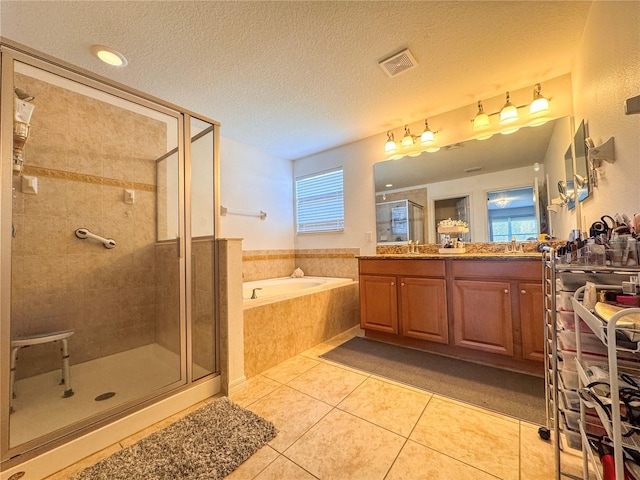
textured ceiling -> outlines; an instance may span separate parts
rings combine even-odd
[[[284,159],[294,159],[345,144],[489,97],[567,73],[581,37],[591,2],[573,1],[475,2],[447,1],[400,2],[298,1],[275,2],[153,1],[0,1],[0,35],[219,121],[224,135]],[[377,63],[408,46],[420,65],[392,79],[386,76]],[[103,65],[89,53],[92,44],[105,44],[125,54],[130,64],[120,69]]]

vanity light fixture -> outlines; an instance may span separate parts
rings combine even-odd
[[[127,60],[124,55],[117,51],[109,47],[101,45],[95,45],[91,47],[92,53],[97,56],[100,60],[109,65],[113,66],[122,67],[127,65]]]
[[[412,146],[415,142],[415,138],[410,132],[408,125],[404,125],[404,135],[402,139],[401,143],[403,147],[408,147]]]
[[[385,144],[385,154],[392,155],[391,159],[398,159],[405,155],[416,157],[425,151],[431,153],[439,151],[441,147],[435,146],[435,135],[438,131],[432,131],[428,124],[428,120],[425,118],[425,131],[419,136],[412,135],[408,125],[404,125],[404,134],[399,145],[395,141],[393,132],[387,130],[387,140]],[[399,148],[403,150],[399,152]]]
[[[518,109],[527,107],[527,104],[519,105],[512,104],[510,100],[510,94],[507,90],[506,95],[506,102],[503,107],[499,112],[485,113],[482,106],[482,102],[478,102],[478,112],[472,121],[474,132],[484,132],[474,138],[481,140],[489,139],[494,133],[510,134],[516,132],[522,125],[516,127],[508,125],[519,120],[519,116]],[[541,84],[539,83],[534,86],[533,100],[529,105],[529,116],[532,120],[526,126],[538,126],[544,124],[550,119],[547,115],[550,111],[549,104],[549,100],[541,94]],[[489,134],[490,125],[490,116],[499,115],[499,124],[509,126],[504,129],[492,129]]]
[[[387,141],[385,145],[385,153],[387,154],[391,154],[396,152],[397,150],[397,145],[395,141],[393,133],[389,130],[387,133]]]
[[[425,129],[423,133],[421,135],[421,144],[424,145],[430,145],[434,143],[434,132],[429,128],[427,119],[425,119]]]
[[[490,126],[490,122],[489,115],[485,113],[483,108],[482,101],[478,101],[478,111],[473,121],[473,131],[480,131],[488,129]]]
[[[542,95],[541,90],[541,84],[537,83],[534,88],[533,95],[533,100],[530,106],[530,115],[543,115],[549,112],[549,101]]]
[[[510,101],[510,96],[508,90],[506,93],[506,102],[499,114],[499,124],[506,124],[511,123],[518,120],[519,116],[518,115],[517,107],[513,105]]]

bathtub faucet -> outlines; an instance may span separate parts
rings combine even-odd
[[[253,299],[257,299],[256,291],[258,290],[262,290],[262,288],[258,288],[260,287],[256,288],[253,288],[251,297],[249,298]]]

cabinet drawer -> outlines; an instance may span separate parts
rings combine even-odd
[[[542,277],[541,262],[536,260],[503,260],[499,261],[481,260],[454,260],[452,263],[452,272],[454,277],[479,278],[529,279],[541,281]]]
[[[432,276],[445,277],[445,260],[419,259],[382,259],[378,260],[366,259],[360,259],[359,264],[360,274],[401,275]]]

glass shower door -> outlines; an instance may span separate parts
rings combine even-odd
[[[12,366],[9,447],[26,446],[51,439],[186,383],[184,265],[179,238],[184,237],[182,152],[177,149],[182,130],[180,114],[108,88],[77,81],[55,68],[39,68],[15,60],[13,82],[17,112],[22,102],[33,108],[25,130],[14,117],[14,129],[28,134],[14,142],[13,166],[3,165],[3,173],[12,171],[11,306],[10,321]]]

